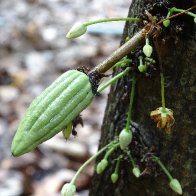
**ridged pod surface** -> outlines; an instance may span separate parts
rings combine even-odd
[[[11,149],[13,156],[19,156],[32,150],[40,144],[45,141],[49,139],[62,130],[84,110],[91,102],[94,96],[92,92],[92,88],[91,84],[87,75],[79,71],[75,70],[69,70],[63,74],[58,78],[47,88],[37,97],[34,100],[29,107],[20,123],[12,143]]]

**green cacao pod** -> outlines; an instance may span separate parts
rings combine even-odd
[[[40,144],[45,141],[49,139],[62,130],[86,108],[91,102],[94,96],[92,92],[92,87],[88,77],[85,73],[75,70],[69,70],[63,74],[58,78],[47,88],[32,102],[23,118],[20,123],[12,143],[11,149],[13,156],[19,156],[32,150]]]

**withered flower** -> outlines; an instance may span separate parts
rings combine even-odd
[[[173,116],[173,111],[171,109],[165,108],[165,110],[161,107],[158,108],[150,113],[151,119],[153,119],[156,124],[157,122],[157,128],[165,128],[166,134],[169,135],[170,135],[171,127],[174,124],[175,120]]]

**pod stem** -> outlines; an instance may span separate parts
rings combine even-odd
[[[76,179],[79,175],[85,168],[89,163],[90,163],[98,156],[103,152],[109,147],[114,144],[114,141],[113,141],[107,145],[99,150],[99,151],[86,161],[78,170],[75,175],[72,179],[70,183],[71,184],[75,184]]]
[[[127,68],[126,69],[115,76],[107,82],[104,84],[100,86],[99,87],[97,91],[99,93],[109,86],[110,85],[114,83],[119,79],[128,73],[131,68],[129,67]]]
[[[91,21],[83,23],[83,25],[87,26],[100,23],[108,22],[123,21],[138,22],[141,20],[138,18],[109,18],[107,19],[103,19]]]
[[[140,45],[144,42],[145,38],[145,29],[142,29],[137,33],[129,40],[119,48],[115,51],[107,58],[101,63],[96,67],[95,68],[93,71],[95,71],[99,73],[104,73],[108,70],[116,63],[132,51],[133,51]]]

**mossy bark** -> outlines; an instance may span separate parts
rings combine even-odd
[[[146,196],[161,195],[159,196],[177,195],[169,187],[169,183],[167,178],[158,167],[151,166],[152,162],[148,164],[148,160],[142,161],[142,156],[146,156],[152,152],[158,156],[171,172],[172,175],[180,181],[183,191],[183,195],[190,196],[195,195],[195,186],[196,182],[195,169],[196,146],[195,137],[196,133],[195,129],[196,109],[195,105],[196,89],[196,68],[195,64],[196,60],[195,25],[192,17],[184,15],[174,20],[174,24],[168,29],[163,31],[156,41],[154,39],[155,58],[159,61],[157,64],[157,70],[152,73],[151,77],[147,77],[137,72],[137,84],[132,123],[132,129],[139,133],[139,137],[143,144],[137,147],[135,143],[131,144],[130,149],[133,153],[135,158],[142,169],[153,167],[149,173],[137,179],[132,175],[130,162],[124,161],[120,165],[119,181],[115,184],[111,183],[110,176],[114,169],[114,164],[110,164],[105,172],[100,175],[94,174],[92,185],[90,192],[90,196],[122,196],[137,195]],[[125,123],[128,108],[130,87],[131,73],[130,75],[118,81],[118,83],[112,87],[108,97],[108,102],[105,114],[102,130],[102,134],[100,142],[100,148],[114,139],[122,129]],[[164,130],[157,129],[155,124],[150,118],[150,112],[161,106],[160,85],[160,72],[159,66],[162,61],[163,71],[165,78],[165,93],[166,107],[173,110],[175,119],[175,123],[171,130],[171,134],[170,138],[166,137]],[[161,1],[153,1],[133,0],[132,4],[129,11],[129,16],[132,17],[143,14],[145,9],[151,9],[151,14],[161,16],[161,14],[166,15],[167,2],[162,5],[154,4]],[[125,27],[122,43],[124,42],[127,36],[131,36],[139,29],[128,22]],[[171,5],[179,8],[186,9],[194,5],[195,1],[184,1],[179,5],[178,1],[172,1]],[[118,151],[111,156],[111,160],[117,158],[120,152]],[[114,74],[118,73],[120,69],[115,69]],[[97,161],[101,160],[100,156]]]

